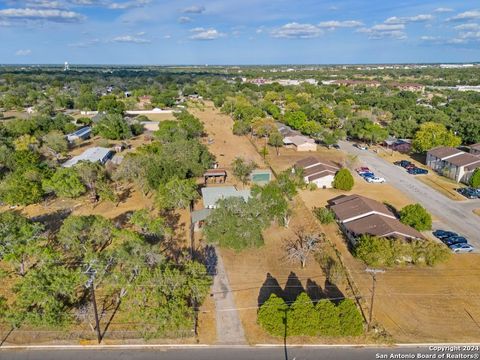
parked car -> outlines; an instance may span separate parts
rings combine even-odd
[[[455,253],[467,253],[471,252],[475,249],[472,245],[463,243],[459,243],[449,246],[449,248]]]
[[[361,150],[368,150],[368,146],[361,144],[355,144],[354,146]]]
[[[471,188],[459,188],[455,190],[462,195],[467,198],[472,199],[480,198],[480,194],[479,190]]]
[[[413,163],[409,162],[411,161],[405,160],[402,160],[394,162],[395,165],[400,166],[405,168]]]
[[[362,177],[366,179],[366,178],[370,178],[375,177],[375,174],[372,172],[365,172],[360,174],[358,174]]]
[[[365,180],[370,183],[384,183],[387,181],[383,178],[379,177],[366,177]]]
[[[456,244],[467,244],[468,242],[468,241],[465,237],[461,236],[452,236],[454,237],[450,237],[442,239],[442,242],[448,246],[450,246]]]
[[[408,173],[413,175],[428,174],[428,170],[416,167],[415,167],[407,170]]]
[[[458,236],[458,234],[454,232],[442,230],[435,230],[433,233],[434,236],[441,240],[449,237]]]
[[[370,169],[367,167],[359,167],[361,168],[357,168],[355,171],[359,174],[367,172],[370,172]]]

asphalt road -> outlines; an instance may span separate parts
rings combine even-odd
[[[160,359],[177,360],[244,360],[331,360],[365,360],[398,358],[403,359],[423,359],[428,358],[443,359],[453,358],[472,359],[478,359],[479,352],[476,348],[470,351],[466,351],[462,349],[435,350],[424,347],[378,348],[318,348],[312,347],[290,348],[286,349],[282,347],[270,348],[247,347],[241,348],[226,348],[219,348],[167,349],[157,349],[143,350],[139,349],[119,350],[6,350],[0,350],[0,359],[5,360],[110,360],[156,360]],[[468,355],[468,357],[448,357],[460,354]],[[426,353],[431,356],[427,358]],[[398,355],[392,358],[391,355]]]
[[[383,177],[392,185],[423,206],[439,220],[435,227],[441,229],[454,231],[468,238],[470,243],[479,251],[480,249],[480,217],[471,212],[474,208],[480,208],[480,200],[460,201],[455,201],[450,199],[416,179],[416,177],[407,173],[403,168],[394,165],[378,156],[372,152],[358,149],[349,142],[343,141],[338,143],[344,152],[358,156],[360,163],[364,164],[370,168],[377,176]]]

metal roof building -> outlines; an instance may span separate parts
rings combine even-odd
[[[99,162],[103,165],[112,157],[113,153],[110,149],[106,148],[98,147],[93,147],[86,150],[80,155],[74,157],[62,164],[63,167],[71,167],[82,161]]]
[[[201,189],[204,207],[210,209],[215,208],[217,201],[228,198],[233,197],[240,197],[247,201],[250,197],[250,190],[238,190],[233,186],[222,186],[220,187],[205,187]]]

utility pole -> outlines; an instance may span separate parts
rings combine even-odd
[[[91,300],[93,304],[94,313],[95,317],[96,328],[97,338],[98,343],[100,344],[102,339],[100,328],[98,312],[96,301],[95,292],[95,286],[94,282],[97,271],[94,269],[89,265],[88,269],[84,273],[90,276],[85,285],[87,289],[91,288]]]
[[[374,269],[368,268],[364,271],[371,274],[372,276],[372,293],[371,298],[369,315],[368,326],[368,331],[370,331],[372,322],[373,312],[375,294],[376,286],[376,275],[379,273],[385,273],[385,271],[380,269]]]

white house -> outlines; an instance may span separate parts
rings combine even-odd
[[[61,165],[67,168],[73,166],[82,161],[99,162],[103,165],[110,159],[113,157],[113,153],[110,149],[101,147],[93,147],[87,149],[80,155],[73,157]]]
[[[316,151],[317,149],[317,145],[314,140],[308,137],[300,135],[296,135],[292,136],[288,136],[283,139],[283,143],[287,146],[289,146],[293,147],[298,151],[304,152],[307,151]]]
[[[443,175],[458,182],[468,183],[471,176],[476,169],[480,167],[480,156],[464,152],[458,149],[449,147],[438,147],[427,151],[427,165]]]
[[[297,161],[294,167],[295,170],[302,170],[305,183],[309,184],[311,183],[315,184],[319,188],[331,188],[334,180],[335,175],[340,169],[340,167],[333,163],[327,160],[321,160],[314,157],[309,157],[304,159]]]

